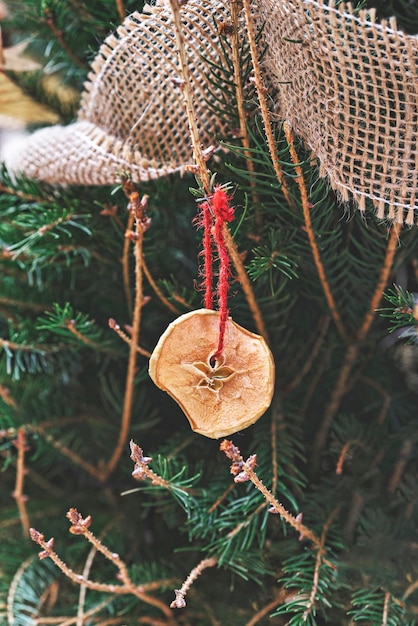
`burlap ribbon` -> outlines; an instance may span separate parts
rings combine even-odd
[[[417,80],[418,38],[398,31],[394,20],[377,22],[373,10],[356,12],[351,5],[320,0],[256,0],[254,16],[259,26],[263,25],[263,42],[268,46],[263,61],[279,100],[275,109],[281,119],[287,119],[319,159],[321,175],[328,176],[331,185],[345,201],[352,195],[362,210],[368,197],[375,203],[378,216],[412,224],[418,222],[417,113]],[[84,92],[77,122],[65,128],[55,127],[35,132],[18,161],[18,169],[28,176],[56,183],[108,184],[116,181],[121,171],[128,170],[135,181],[151,179],[181,170],[193,160],[181,89],[177,84],[178,66],[170,8],[163,0],[157,5],[128,17],[118,31],[104,42],[95,60]],[[228,0],[189,0],[182,8],[184,34],[193,82],[194,100],[203,146],[208,148],[226,129],[207,104],[216,101],[217,94],[210,80],[211,64],[225,64],[224,54],[219,42],[217,22],[228,20]]]

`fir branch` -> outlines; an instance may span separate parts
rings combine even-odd
[[[321,453],[325,446],[329,431],[332,423],[339,408],[341,401],[347,390],[348,381],[353,367],[356,360],[362,343],[366,338],[374,318],[378,304],[382,296],[382,293],[388,281],[392,269],[402,224],[394,223],[391,228],[387,246],[379,277],[370,301],[370,305],[356,334],[356,340],[348,346],[343,363],[340,370],[339,375],[328,403],[325,409],[322,422],[316,436],[313,449],[312,464],[313,471],[316,472],[318,468]]]
[[[18,452],[18,456],[16,466],[16,475],[15,488],[12,496],[15,498],[18,508],[24,536],[28,536],[30,525],[29,518],[26,506],[27,496],[25,496],[23,492],[25,471],[25,454],[28,449],[25,431],[23,428],[18,428],[17,437],[14,444]]]
[[[31,310],[35,312],[45,311],[47,307],[41,304],[29,302],[24,300],[19,300],[17,299],[0,296],[0,303],[7,306],[16,307],[19,309],[25,309]]]
[[[184,582],[180,589],[175,589],[175,600],[171,601],[170,608],[184,608],[186,605],[185,597],[188,591],[196,579],[200,576],[204,569],[206,569],[210,567],[214,567],[217,563],[217,558],[208,558],[202,560],[198,565],[194,567]]]
[[[332,293],[326,275],[313,228],[310,212],[311,205],[309,199],[303,172],[295,147],[293,133],[289,123],[284,122],[283,127],[288,144],[290,154],[295,170],[300,193],[304,218],[313,257],[330,312],[341,338],[346,342],[347,340],[347,331],[342,321],[339,313]]]
[[[45,202],[45,200],[52,202],[52,197],[46,197],[36,196],[14,188],[4,184],[4,183],[0,182],[0,191],[28,202],[35,202],[33,203]]]

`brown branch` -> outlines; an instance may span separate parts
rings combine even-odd
[[[310,349],[307,357],[306,357],[303,365],[292,380],[285,387],[287,393],[295,388],[296,388],[311,369],[315,360],[321,349],[330,323],[330,317],[326,316],[320,323],[320,330],[314,345]]]
[[[264,510],[267,504],[266,502],[262,502],[251,514],[247,514],[244,520],[236,525],[226,536],[227,540],[229,541],[245,528],[249,526],[253,519],[258,516],[260,512]]]
[[[129,271],[129,256],[131,244],[130,238],[125,235],[131,232],[134,224],[135,215],[132,211],[129,214],[128,219],[127,226],[125,234],[122,259],[123,279],[124,288],[128,311],[132,316],[132,295],[130,286]]]
[[[383,610],[382,618],[382,622],[381,626],[387,626],[388,622],[389,610],[391,595],[388,591],[385,594]]]
[[[132,345],[132,339],[124,332],[113,318],[110,318],[108,322],[110,328],[115,331],[118,336],[126,343],[130,346]],[[138,345],[136,349],[138,353],[149,358],[150,358],[152,353]]]
[[[25,469],[25,453],[28,449],[27,445],[25,432],[23,428],[18,428],[17,437],[14,443],[15,447],[17,448],[18,454],[16,466],[16,475],[15,488],[13,494],[18,508],[24,536],[28,536],[29,532],[30,524],[26,506],[27,496],[25,496],[23,492]]]
[[[14,399],[10,394],[10,390],[6,387],[2,385],[0,385],[0,397],[3,401],[6,404],[14,408],[17,408],[17,404]]]
[[[356,335],[358,341],[364,341],[369,331],[376,313],[376,310],[382,297],[382,294],[387,284],[392,267],[397,248],[398,248],[399,238],[402,228],[402,224],[397,223],[393,223],[391,227],[385,256],[378,281],[376,285],[375,290],[370,302],[368,311],[365,315],[361,326]]]
[[[79,597],[77,611],[77,619],[76,626],[83,626],[85,619],[85,613],[84,608],[87,592],[87,588],[81,583],[80,588]],[[93,562],[95,557],[97,553],[97,548],[93,545],[86,559],[82,574],[82,579],[88,579]]]
[[[311,465],[314,474],[318,470],[321,454],[326,442],[331,425],[338,410],[342,399],[346,392],[347,386],[351,372],[359,351],[359,343],[354,343],[347,348],[343,362],[337,379],[334,385],[330,399],[324,410],[323,419],[314,441]]]
[[[289,590],[282,588],[276,598],[274,599],[257,612],[244,626],[254,626],[264,617],[270,613],[274,609],[281,604],[291,595],[295,595],[294,592],[289,592]]]
[[[380,411],[378,416],[376,420],[378,424],[383,424],[385,418],[389,408],[391,404],[392,398],[391,396],[384,387],[371,378],[367,376],[363,376],[362,380],[378,391],[378,392],[383,398],[383,403]]]
[[[133,317],[131,339],[125,389],[123,410],[118,440],[112,456],[105,469],[104,473],[105,479],[113,472],[119,460],[127,441],[132,413],[137,356],[137,347],[139,343],[140,327],[143,300],[142,248],[144,233],[149,224],[146,215],[148,197],[144,196],[141,200],[131,180],[124,180],[123,185],[125,193],[129,199],[130,209],[135,215],[135,230],[132,234],[132,240],[134,245],[135,267],[135,290],[134,313]]]
[[[193,150],[194,160],[196,164],[197,172],[206,195],[210,195],[210,174],[207,168],[205,155],[199,140],[199,135],[191,85],[191,81],[181,24],[180,8],[178,0],[170,0],[175,32],[176,43],[179,55],[179,59],[182,82],[181,84]],[[240,282],[259,333],[268,342],[267,332],[247,273],[232,236],[225,224],[223,231],[225,241],[229,255],[235,267]]]
[[[122,356],[118,351],[108,347],[104,346],[100,343],[95,342],[84,335],[75,327],[75,320],[65,320],[65,327],[78,339],[83,343],[88,346],[96,350],[110,354],[114,356]]]
[[[175,292],[172,292],[171,297],[175,300],[180,304],[189,310],[193,310],[194,307],[189,304],[184,298]]]
[[[345,443],[341,450],[340,455],[338,459],[335,472],[337,475],[341,475],[343,473],[343,469],[344,463],[350,448],[356,445],[362,447],[363,443],[357,440],[352,440]]]
[[[18,300],[1,296],[0,299],[0,304],[8,306],[18,307],[20,309],[24,308],[38,312],[43,312],[49,308],[45,305],[40,304],[36,303],[32,303],[24,300]]]
[[[388,491],[390,494],[394,494],[398,486],[407,463],[410,458],[416,442],[412,439],[406,439],[403,443],[400,451],[399,458],[396,464],[389,482]]]
[[[175,600],[171,601],[170,608],[184,608],[186,605],[185,597],[188,591],[196,579],[200,576],[204,569],[211,567],[214,567],[217,563],[217,558],[208,558],[203,560],[195,567],[194,567],[184,582],[181,588],[175,590]]]
[[[318,471],[320,457],[328,436],[329,430],[340,405],[341,401],[347,390],[348,381],[359,351],[361,343],[365,340],[370,328],[375,315],[376,309],[381,298],[383,290],[387,283],[392,268],[402,225],[395,223],[391,227],[388,243],[380,275],[367,312],[359,329],[356,334],[356,340],[348,348],[337,380],[330,399],[325,409],[322,423],[318,431],[313,448],[312,467],[314,472]]]
[[[161,477],[148,467],[148,464],[152,461],[152,457],[148,457],[144,456],[143,451],[138,445],[131,441],[130,444],[131,454],[130,458],[134,461],[135,465],[132,475],[136,480],[142,480],[149,479],[152,483],[168,490],[172,489],[171,483]],[[181,487],[182,491],[189,492],[189,488]]]
[[[116,5],[119,17],[121,21],[122,22],[123,22],[126,16],[123,0],[116,0]]]
[[[234,482],[244,482],[250,480],[261,493],[271,506],[269,512],[274,514],[278,514],[291,526],[300,533],[300,535],[309,539],[316,547],[320,547],[320,541],[313,532],[298,519],[288,512],[285,508],[266,487],[258,477],[253,468],[256,464],[256,455],[251,455],[245,462],[238,447],[228,440],[224,440],[220,445],[220,448],[233,462],[231,466],[231,472],[235,477]]]
[[[209,194],[210,188],[210,177],[209,172],[206,166],[206,161],[199,138],[199,132],[197,124],[197,118],[193,101],[192,82],[187,57],[182,30],[180,10],[180,4],[178,0],[169,0],[171,8],[174,26],[176,44],[178,52],[181,77],[181,86],[189,128],[194,158],[197,168],[197,173],[201,181],[206,194]]]
[[[250,139],[247,126],[247,119],[244,100],[244,93],[241,78],[240,49],[239,51],[239,26],[238,22],[239,4],[239,0],[230,0],[230,8],[232,27],[231,39],[232,57],[234,72],[234,78],[236,97],[236,102],[239,121],[240,140],[244,149],[244,153],[247,171],[249,172],[249,180],[252,196],[252,200],[255,205],[259,205],[259,199],[256,190],[256,182],[254,174],[255,170],[250,151]],[[258,210],[256,216],[259,227],[261,226],[262,218]]]
[[[338,513],[341,506],[337,506],[330,514],[323,527],[320,540],[320,545],[317,553],[314,571],[313,583],[307,607],[303,614],[302,620],[307,621],[309,616],[313,611],[315,606],[316,598],[318,591],[320,569],[323,561],[323,557],[325,552],[324,547],[327,534],[330,527],[335,517]]]
[[[327,279],[312,224],[310,212],[311,205],[309,199],[302,168],[299,164],[299,160],[294,143],[294,139],[293,132],[288,122],[284,122],[283,127],[288,144],[291,157],[297,177],[297,181],[301,197],[302,206],[306,229],[314,261],[325,297],[331,314],[340,336],[346,343],[347,339],[347,332],[336,306],[336,304]]]
[[[96,582],[77,574],[70,568],[66,564],[53,549],[54,539],[45,541],[44,535],[31,527],[30,534],[32,540],[44,549],[39,554],[39,559],[50,558],[54,563],[67,577],[78,585],[82,585],[90,589],[112,594],[130,594],[134,595],[146,603],[159,608],[168,619],[172,621],[172,614],[162,601],[144,592],[145,585],[135,585],[130,578],[125,564],[120,558],[118,554],[112,552],[105,546],[88,530],[91,523],[91,516],[84,518],[74,509],[70,509],[67,516],[71,523],[70,532],[77,535],[82,535],[99,551],[116,566],[119,572],[119,576],[123,584],[109,584]]]
[[[75,465],[80,467],[86,471],[91,476],[101,481],[103,480],[103,471],[99,468],[96,467],[87,461],[82,457],[60,442],[56,440],[49,434],[46,431],[41,425],[36,426],[32,424],[31,428],[36,432],[44,436],[45,440],[56,449],[64,456],[71,460]]]
[[[45,9],[45,18],[40,21],[49,28],[59,44],[64,51],[78,67],[85,69],[89,69],[89,65],[86,63],[75,54],[71,48],[65,41],[63,37],[63,32],[59,29],[57,27],[54,21],[54,18],[52,14],[49,9]]]
[[[251,8],[251,0],[243,0],[243,5],[249,44],[254,74],[254,82],[257,93],[266,137],[271,160],[276,176],[286,200],[290,206],[294,206],[294,202],[291,196],[279,162],[276,147],[276,143],[271,126],[270,115],[268,109],[266,95],[266,90],[263,84],[261,69],[258,59],[258,50]]]
[[[78,618],[74,616],[69,618],[61,616],[53,617],[39,617],[35,619],[35,624],[38,626],[50,624],[60,626],[71,626],[76,623]],[[115,595],[111,595],[99,604],[95,606],[86,613],[84,615],[84,620],[94,616],[94,615],[107,606],[114,600]]]
[[[176,315],[180,315],[181,312],[165,297],[161,290],[158,286],[153,278],[151,273],[147,265],[143,255],[142,262],[143,270],[146,277],[151,287],[163,305]]]
[[[231,483],[225,490],[209,508],[207,512],[211,513],[217,509],[218,507],[226,498],[231,492],[234,489],[235,485],[234,483]]]
[[[260,309],[257,302],[245,267],[234,240],[226,224],[225,223],[223,230],[224,239],[228,250],[228,253],[233,263],[240,283],[246,298],[249,307],[253,317],[255,325],[260,335],[269,343],[269,338]]]
[[[23,192],[12,188],[7,186],[0,182],[0,192],[3,192],[7,194],[12,195],[26,201],[40,203],[38,202],[52,201],[52,198],[49,197],[45,198],[36,196],[29,194]]]

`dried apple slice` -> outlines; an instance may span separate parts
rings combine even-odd
[[[150,359],[149,368],[150,377],[158,387],[170,394],[181,407],[190,423],[192,430],[211,438],[224,437],[253,424],[268,408],[272,399],[274,387],[274,363],[272,355],[264,339],[240,326],[228,318],[222,356],[215,359],[219,330],[219,313],[211,310],[201,309],[181,316],[168,326],[158,342]]]

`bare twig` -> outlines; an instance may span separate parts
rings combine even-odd
[[[259,205],[259,200],[256,190],[256,182],[254,174],[255,169],[250,150],[250,139],[247,126],[247,118],[245,108],[243,87],[241,77],[238,23],[239,0],[230,0],[230,8],[232,27],[231,40],[232,56],[234,72],[234,79],[236,95],[236,102],[239,121],[240,138],[244,151],[246,167],[249,174],[249,180],[252,196],[252,200],[254,204]],[[261,215],[258,210],[256,216],[258,222],[261,222]]]
[[[122,22],[123,22],[126,16],[125,7],[124,9],[124,4],[123,0],[116,0],[116,5],[119,17],[121,21]]]
[[[399,238],[402,228],[402,224],[397,223],[393,223],[390,229],[388,243],[379,278],[376,285],[375,290],[371,298],[368,310],[365,315],[360,328],[357,332],[357,337],[358,341],[363,341],[367,336],[376,313],[377,308],[382,297],[383,291],[387,285],[390,273],[392,271],[393,263],[399,242]]]
[[[321,349],[327,332],[329,327],[330,317],[328,316],[321,320],[319,333],[313,346],[311,346],[307,358],[306,356],[302,366],[292,380],[285,387],[287,393],[295,388],[296,388],[311,369],[314,362]]]
[[[24,535],[28,537],[30,525],[26,506],[27,496],[25,496],[23,492],[25,469],[25,453],[28,449],[27,445],[25,432],[23,428],[18,428],[17,437],[14,443],[17,449],[18,453],[16,468],[16,474],[15,489],[12,496],[15,498],[18,509]]]
[[[125,295],[127,303],[128,310],[131,316],[132,314],[132,294],[130,285],[129,274],[129,257],[131,242],[129,238],[125,235],[123,250],[122,259],[123,279]],[[126,232],[125,234],[131,232],[134,224],[135,215],[131,210],[129,213]]]
[[[132,339],[124,332],[113,318],[110,318],[108,322],[110,328],[115,331],[118,336],[126,343],[130,346],[132,345]],[[152,355],[149,351],[137,344],[136,349],[138,353],[149,358]]]
[[[247,300],[248,305],[253,316],[254,322],[260,335],[269,343],[269,338],[260,309],[256,300],[252,286],[245,267],[234,240],[227,226],[225,224],[223,231],[225,242],[230,257],[234,265],[240,283]]]
[[[294,143],[294,138],[292,130],[288,123],[284,122],[283,126],[289,148],[290,155],[297,175],[297,181],[300,193],[304,218],[308,237],[314,261],[329,309],[335,324],[340,335],[343,340],[347,342],[347,332],[339,313],[327,279],[312,224],[310,212],[311,205],[309,199],[302,168],[299,164],[299,160]]]
[[[273,135],[267,103],[265,86],[263,86],[261,69],[258,59],[258,51],[251,8],[251,0],[243,0],[243,4],[249,45],[250,49],[254,74],[254,82],[257,92],[266,137],[271,160],[276,176],[286,200],[291,207],[295,204],[291,196],[279,162],[276,147],[276,142]]]
[[[238,447],[228,440],[224,440],[219,447],[233,462],[231,466],[231,472],[235,477],[234,482],[244,482],[250,480],[261,493],[271,506],[269,512],[274,514],[278,514],[291,526],[300,533],[300,535],[310,540],[316,547],[320,547],[320,541],[313,532],[298,519],[288,512],[285,508],[266,487],[258,477],[254,470],[256,463],[256,455],[251,455],[245,462]]]
[[[185,597],[188,591],[194,582],[201,574],[203,570],[210,567],[214,567],[217,563],[217,558],[207,558],[209,559],[204,559],[195,567],[192,570],[180,589],[175,589],[175,600],[171,601],[170,608],[184,608],[186,605]]]
[[[135,585],[130,578],[125,564],[118,554],[112,552],[105,546],[95,536],[89,529],[91,522],[91,516],[83,518],[74,507],[68,511],[67,516],[71,523],[70,532],[76,534],[83,535],[92,545],[117,567],[119,574],[118,578],[122,581],[122,584],[109,584],[96,582],[77,574],[70,568],[66,564],[53,549],[54,539],[46,541],[43,534],[32,528],[30,530],[31,539],[36,543],[41,546],[43,550],[39,554],[39,559],[50,558],[59,569],[71,580],[79,585],[83,585],[87,588],[94,590],[112,594],[130,594],[134,595],[146,603],[158,608],[172,621],[171,613],[164,603],[158,599],[145,593],[147,585]],[[163,581],[164,587],[168,581]]]
[[[270,613],[274,609],[285,601],[289,596],[294,595],[294,593],[284,588],[282,588],[279,593],[275,598],[256,613],[244,626],[254,626],[264,617]]]
[[[181,312],[165,297],[161,290],[158,286],[153,278],[151,273],[147,265],[143,255],[142,261],[142,265],[144,273],[151,287],[163,305],[176,315],[180,315]]]
[[[130,210],[135,214],[135,231],[130,235],[134,245],[135,265],[135,296],[130,349],[126,379],[123,410],[118,440],[113,453],[103,473],[106,479],[114,470],[120,458],[127,440],[132,412],[137,355],[137,348],[139,341],[141,315],[143,303],[142,280],[142,247],[144,234],[149,225],[149,221],[146,216],[146,210],[149,196],[144,196],[141,200],[132,182],[127,178],[123,183],[123,188],[129,200]]]
[[[314,610],[316,602],[316,598],[318,591],[320,569],[323,562],[325,540],[328,531],[340,509],[338,505],[331,513],[325,523],[321,534],[320,545],[317,553],[314,571],[313,583],[310,596],[307,605],[307,607],[303,614],[303,620],[307,621],[309,616]]]
[[[385,594],[383,610],[381,626],[387,626],[388,622],[389,610],[391,595],[388,591]]]

